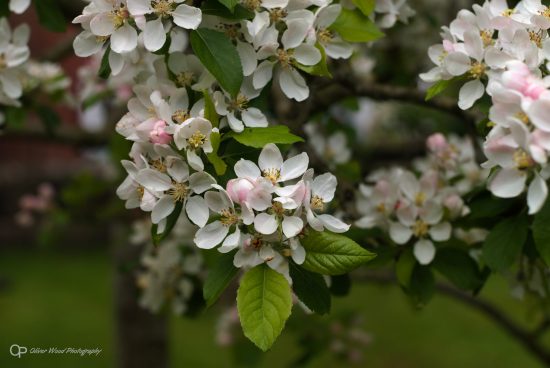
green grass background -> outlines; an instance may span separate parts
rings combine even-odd
[[[0,276],[8,278],[11,282],[7,289],[0,291],[0,367],[114,367],[113,294],[113,267],[107,252],[20,251],[0,253]],[[453,368],[474,367],[524,368],[541,366],[511,338],[492,323],[474,311],[442,296],[436,296],[428,306],[420,311],[413,309],[397,287],[355,285],[349,297],[334,299],[333,313],[354,309],[364,316],[364,326],[374,339],[364,353],[363,367],[388,367],[410,368],[443,367]],[[214,340],[216,317],[220,311],[214,307],[194,320],[173,318],[171,325],[170,358],[172,367],[231,367],[231,351],[215,346]],[[27,354],[19,360],[11,356],[7,350],[12,343],[29,346],[49,347],[53,346],[96,347],[103,349],[100,356],[82,358],[64,355],[60,356]],[[510,297],[504,281],[494,277],[483,291],[483,296],[504,307],[518,321],[529,322],[529,313],[521,304]],[[295,337],[291,331],[285,331],[271,351],[263,356],[261,367],[283,367],[299,355]],[[315,367],[347,367],[325,352],[316,357],[308,366]]]

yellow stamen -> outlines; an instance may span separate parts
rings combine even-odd
[[[191,148],[196,150],[197,149],[201,147],[206,143],[207,139],[206,135],[199,131],[195,131],[191,137],[187,139],[188,143]]]
[[[415,237],[419,238],[423,237],[427,235],[429,230],[429,225],[420,219],[417,219],[415,223],[412,228],[413,233]]]
[[[482,77],[485,73],[486,65],[480,62],[474,62],[471,67],[469,71],[470,76],[474,79],[478,79]]]
[[[311,207],[312,209],[321,211],[324,210],[324,204],[322,198],[316,195],[314,195],[311,200]]]
[[[237,215],[236,215],[232,209],[225,209],[220,212],[221,216],[220,221],[224,226],[228,227],[234,224],[238,223],[239,220]]]
[[[280,171],[279,169],[271,168],[269,169],[267,169],[262,172],[263,177],[269,180],[274,184],[277,182],[280,177]]]
[[[183,183],[174,183],[174,187],[169,190],[169,194],[173,197],[175,203],[176,202],[183,202],[189,193],[189,189],[188,186]]]

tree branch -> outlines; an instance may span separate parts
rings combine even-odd
[[[504,313],[488,301],[473,296],[468,293],[445,284],[436,284],[436,290],[441,294],[458,301],[480,312],[499,326],[524,347],[529,352],[546,366],[550,366],[550,351],[538,341],[539,334],[534,334],[513,321]],[[368,282],[382,284],[395,284],[396,280],[394,276],[389,274],[371,273],[358,273],[353,275],[354,279],[358,281]]]

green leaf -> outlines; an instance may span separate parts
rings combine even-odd
[[[110,50],[110,45],[107,45],[107,47],[102,58],[98,72],[98,76],[103,79],[108,79],[111,74],[111,68],[109,62],[109,56],[111,49]]]
[[[476,220],[488,218],[494,218],[504,213],[514,205],[514,201],[509,199],[505,199],[494,197],[491,193],[487,193],[476,198],[468,204],[471,212],[467,217],[468,220]]]
[[[484,279],[476,261],[465,252],[459,249],[451,248],[443,248],[438,250],[435,258],[433,262],[433,267],[444,276],[452,283],[459,288],[467,290],[476,290],[483,284]]]
[[[2,1],[4,2],[0,2],[0,17],[8,17],[10,14],[11,13],[9,7],[9,1]]]
[[[82,102],[82,110],[86,110],[91,107],[100,102],[108,99],[114,97],[114,92],[111,90],[106,90],[99,92],[88,97]]]
[[[290,132],[287,126],[280,125],[276,126],[271,126],[263,128],[245,128],[240,134],[232,131],[226,134],[226,136],[230,137],[242,144],[251,147],[258,148],[262,148],[267,144],[271,143],[280,144],[291,144],[299,142],[303,142],[303,139],[291,133]]]
[[[239,269],[234,266],[233,262],[234,256],[234,252],[227,253],[219,255],[218,261],[215,266],[210,268],[203,287],[203,295],[208,308],[215,303],[221,294],[227,287],[239,271]]]
[[[166,226],[164,232],[160,234],[157,233],[158,226],[154,223],[151,228],[151,233],[153,244],[157,245],[169,235],[173,229],[180,215],[183,208],[183,202],[177,201],[175,205],[173,212],[168,216]]]
[[[300,240],[306,251],[306,257],[303,266],[307,270],[318,273],[328,275],[335,275],[347,273],[365,263],[376,257],[374,253],[369,252],[354,241],[346,236],[325,231],[321,232],[310,230],[306,236]]]
[[[483,245],[483,259],[490,268],[495,271],[502,271],[511,266],[518,257],[527,238],[528,232],[528,217],[523,213],[518,216],[509,218],[498,223],[491,231],[487,237]]]
[[[223,159],[219,157],[218,152],[219,147],[220,143],[220,133],[216,132],[212,132],[210,136],[211,142],[213,149],[211,153],[206,154],[207,157],[210,163],[213,165],[217,175],[224,175],[227,169],[227,164],[223,160]]]
[[[201,6],[201,10],[203,14],[218,16],[224,18],[232,20],[236,20],[253,19],[256,14],[239,4],[234,7],[233,12],[219,2],[215,0],[208,0],[203,2]]]
[[[8,123],[10,127],[22,127],[24,124],[27,117],[27,113],[25,109],[20,107],[7,107],[5,111],[5,121],[7,125]]]
[[[190,40],[192,48],[196,55],[223,88],[233,96],[237,95],[243,81],[243,72],[240,58],[236,49],[229,38],[223,33],[204,28],[200,28],[191,32]]]
[[[203,94],[205,103],[204,112],[204,117],[212,123],[213,127],[218,127],[219,125],[219,116],[216,111],[214,102],[213,101],[210,95],[207,91],[204,91]]]
[[[335,275],[331,276],[331,281],[329,289],[332,295],[337,296],[344,296],[348,295],[351,289],[351,280],[348,274],[344,274],[340,275]]]
[[[377,40],[384,36],[384,33],[380,31],[372,21],[361,13],[356,11],[346,9],[342,9],[341,13],[337,19],[329,28],[334,31],[338,32],[341,37],[348,42],[369,42]]]
[[[534,220],[532,226],[532,230],[535,246],[540,255],[546,264],[550,266],[550,200],[545,203],[545,204],[539,212],[535,215]]]
[[[413,254],[412,250],[413,249],[409,247],[403,251],[395,265],[395,271],[397,279],[400,285],[405,288],[409,288],[413,271],[417,262]]]
[[[34,5],[41,25],[54,32],[65,32],[67,27],[66,24],[67,23],[59,5],[59,1],[55,0],[34,0]]]
[[[432,270],[427,266],[423,266],[417,263],[413,270],[411,277],[410,285],[407,292],[414,302],[420,307],[425,305],[432,297],[435,291],[435,280]]]
[[[440,80],[436,82],[431,86],[427,90],[425,99],[426,101],[430,100],[436,96],[440,94],[455,83],[456,82],[463,79],[463,78],[464,77],[460,76],[459,77],[455,77],[448,80]]]
[[[295,62],[295,66],[299,69],[311,75],[323,77],[332,77],[327,65],[327,60],[326,53],[322,45],[317,42],[315,46],[320,52],[322,57],[320,61],[316,65],[310,66],[303,65],[299,63]]]
[[[222,4],[232,12],[234,12],[234,9],[237,4],[238,4],[238,0],[218,0],[220,4],[221,3]]]
[[[290,276],[293,282],[293,290],[297,297],[312,311],[321,315],[329,313],[331,306],[331,296],[328,288],[322,275],[308,271],[293,262],[289,262],[289,266]]]
[[[261,264],[248,271],[241,280],[237,295],[237,307],[244,335],[263,351],[267,351],[272,345],[283,329],[286,321],[291,314],[292,304],[291,290],[287,281],[282,275],[268,267],[267,265]]]
[[[366,16],[368,16],[372,14],[375,8],[376,2],[376,0],[352,0],[353,4],[358,8],[360,9],[362,13]]]

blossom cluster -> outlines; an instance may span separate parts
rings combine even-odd
[[[139,304],[144,308],[157,313],[161,308],[169,305],[174,313],[180,315],[189,310],[188,304],[195,290],[195,279],[201,276],[203,265],[202,257],[197,248],[185,240],[193,236],[195,229],[184,217],[180,217],[172,232],[163,243],[162,247],[153,246],[148,229],[149,221],[137,221],[134,225],[134,231],[130,239],[132,244],[139,245],[145,245],[141,258],[141,266],[137,276],[137,285],[141,292]]]
[[[363,215],[355,224],[361,228],[379,228],[387,232],[394,242],[401,245],[414,241],[413,253],[420,264],[429,264],[435,256],[436,250],[434,243],[446,241],[452,237],[452,222],[469,214],[469,209],[465,204],[463,196],[485,181],[487,174],[475,161],[475,152],[471,140],[454,137],[447,139],[440,133],[431,136],[427,139],[428,157],[415,163],[415,171],[399,168],[377,171],[367,177],[368,185],[360,185],[360,199],[357,206],[359,213]],[[472,234],[463,230],[457,234],[465,238]],[[484,240],[483,235],[475,241]]]
[[[347,231],[349,226],[334,216],[324,213],[326,206],[333,200],[337,182],[336,177],[329,173],[314,177],[312,169],[308,169],[309,157],[303,153],[284,160],[277,146],[273,144],[266,145],[260,154],[258,164],[242,159],[235,164],[234,171],[237,177],[228,181],[225,187],[218,185],[214,177],[193,164],[196,153],[188,149],[187,162],[174,150],[165,144],[135,143],[132,150],[134,161],[122,161],[129,175],[118,189],[117,194],[126,201],[126,208],[140,208],[144,211],[151,211],[151,221],[158,226],[159,233],[164,231],[169,216],[181,205],[190,220],[199,227],[194,239],[195,244],[201,249],[211,249],[221,245],[218,249],[222,254],[235,250],[234,265],[238,267],[252,267],[264,262],[288,277],[288,256],[300,265],[305,260],[305,251],[300,242],[300,236],[308,227],[317,231],[329,230],[337,233]],[[192,124],[206,124],[207,120],[201,118]],[[200,129],[187,136],[193,141]]]
[[[483,148],[488,160],[484,167],[494,168],[494,173],[489,182],[489,190],[498,197],[509,198],[520,196],[527,186],[527,202],[530,214],[536,213],[546,200],[548,190],[546,182],[549,176],[547,165],[550,149],[550,95],[548,91],[547,64],[550,59],[550,44],[548,33],[550,26],[550,8],[542,4],[540,0],[522,0],[513,8],[509,8],[506,0],[490,0],[481,5],[473,5],[473,12],[462,9],[449,27],[443,27],[443,43],[429,48],[429,56],[437,66],[420,77],[426,81],[456,80],[467,81],[460,89],[458,105],[462,109],[468,109],[486,93],[491,97],[492,104],[489,114],[491,130],[487,136]]]
[[[85,57],[101,52],[105,43],[111,47],[107,58],[114,75],[122,71],[125,64],[135,63],[142,51],[142,45],[148,52],[158,52],[170,40],[168,52],[170,56],[169,67],[178,83],[200,90],[211,87],[215,79],[204,74],[195,58],[183,54],[187,40],[186,30],[193,30],[201,27],[223,32],[231,39],[239,54],[245,78],[240,98],[232,104],[243,105],[245,101],[258,96],[260,90],[266,86],[275,75],[283,91],[288,97],[301,101],[308,97],[309,89],[303,76],[298,71],[299,67],[313,66],[322,61],[321,46],[329,58],[349,58],[353,50],[351,45],[345,42],[333,31],[327,28],[337,19],[342,7],[327,0],[291,1],[286,0],[272,1],[243,1],[242,6],[253,15],[252,19],[233,20],[202,13],[201,9],[173,0],[146,1],[138,0],[119,0],[113,1],[93,0],[73,22],[83,25],[84,30],[75,40],[74,45],[77,55]],[[219,100],[229,99],[229,95],[220,90]],[[205,76],[199,84],[200,76]]]

